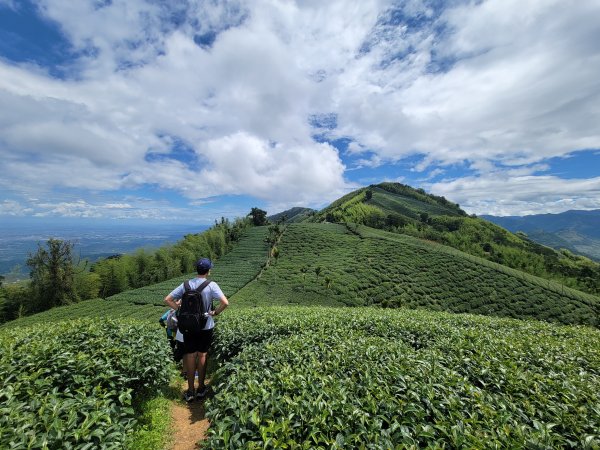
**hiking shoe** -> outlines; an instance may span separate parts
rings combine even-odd
[[[186,390],[184,393],[183,397],[185,401],[189,403],[189,402],[193,401],[194,397],[194,395],[193,391]]]
[[[203,399],[208,393],[208,388],[207,386],[203,386],[203,387],[198,389],[196,394],[196,398],[199,399]]]

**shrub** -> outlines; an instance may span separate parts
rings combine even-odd
[[[594,329],[561,327],[541,323],[431,312],[372,308],[287,308],[233,310],[220,322],[215,349],[224,362],[213,380],[217,394],[207,404],[207,415],[212,423],[204,448],[366,448],[597,448],[600,444],[600,416],[597,406],[600,402],[600,333]]]
[[[0,379],[4,380],[0,394],[0,448],[122,448],[136,421],[131,397],[167,384],[171,376],[170,351],[161,330],[148,328],[146,324],[125,321],[81,319],[69,322],[36,325],[0,334]]]

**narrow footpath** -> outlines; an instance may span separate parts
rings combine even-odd
[[[171,410],[174,430],[171,450],[193,450],[199,448],[197,443],[205,438],[209,426],[209,422],[205,417],[204,400],[195,400],[189,403],[185,403],[183,399],[174,402]],[[187,384],[184,380],[181,385],[181,393],[187,388]]]
[[[205,417],[205,412],[204,403],[206,399],[200,401],[196,400],[190,403],[186,403],[181,399],[173,402],[171,411],[174,429],[171,450],[194,450],[200,447],[196,444],[205,439],[207,431],[210,425],[209,421]],[[234,295],[250,283],[260,278],[262,274],[269,266],[273,257],[272,251],[279,243],[288,226],[283,226],[273,242],[271,244],[265,264],[254,278],[232,295]],[[187,387],[187,382],[181,381],[181,394]],[[211,373],[211,366],[215,361],[209,357],[209,364],[208,373]],[[210,386],[210,379],[206,378],[206,384]],[[213,394],[209,391],[208,398]]]

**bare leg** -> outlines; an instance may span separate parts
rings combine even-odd
[[[200,388],[204,387],[205,383],[205,379],[207,364],[207,352],[203,353],[199,352],[198,354],[197,352],[198,358],[196,368],[197,368],[199,381],[199,388]]]
[[[199,354],[196,352],[192,353],[188,353],[183,356],[184,369],[186,370],[187,374],[188,390],[193,393],[194,391],[195,372],[196,364],[196,356]]]

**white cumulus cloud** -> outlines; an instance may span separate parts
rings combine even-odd
[[[330,139],[343,138],[351,142],[346,156],[358,158],[357,166],[372,169],[417,154],[424,156],[412,169],[439,174],[448,165],[461,163],[483,174],[493,172],[504,181],[496,185],[491,206],[513,201],[507,186],[539,192],[526,176],[548,184],[548,179],[514,173],[500,177],[497,166],[528,167],[577,150],[600,148],[600,53],[599,2],[584,0],[579,2],[495,0],[442,3],[416,0],[407,2],[371,1],[286,2],[270,0],[207,2],[203,1],[161,2],[146,0],[83,1],[37,0],[38,13],[55,24],[71,46],[72,60],[61,63],[66,76],[57,79],[47,67],[0,61],[0,157],[3,161],[0,186],[12,195],[39,196],[62,189],[108,192],[152,186],[158,192],[169,189],[195,202],[225,194],[250,195],[276,205],[319,204],[352,186],[344,163],[335,147],[316,138],[311,118],[328,118],[318,132]],[[592,191],[593,181],[579,183],[554,177],[550,180],[559,191],[582,206]],[[466,186],[482,186],[487,180],[475,176],[431,186],[456,201]],[[95,214],[93,209],[64,204],[64,214]],[[18,2],[2,0],[2,6],[19,10]],[[111,204],[126,203],[115,197]]]

